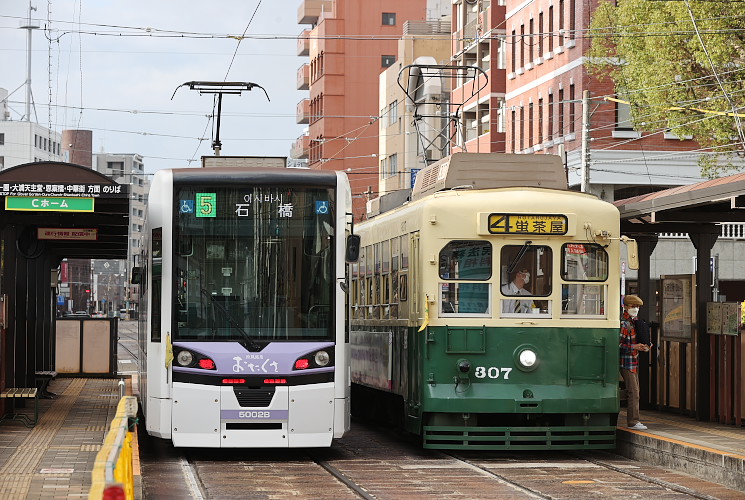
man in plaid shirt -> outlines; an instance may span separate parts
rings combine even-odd
[[[639,392],[638,369],[638,351],[649,351],[649,345],[637,343],[635,323],[635,319],[643,302],[637,295],[628,295],[624,297],[619,344],[620,356],[620,372],[625,384],[627,395],[627,427],[636,430],[644,430],[648,428],[639,421]]]

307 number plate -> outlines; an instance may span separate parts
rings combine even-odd
[[[509,375],[513,368],[498,367],[490,366],[492,367],[477,366],[475,372],[476,378],[482,379],[486,378],[495,379],[503,378],[505,380],[509,380]]]

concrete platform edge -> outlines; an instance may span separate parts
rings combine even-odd
[[[691,475],[707,481],[711,481],[741,491],[745,491],[745,456],[725,453],[699,446],[641,432],[618,429],[616,452],[625,457]]]

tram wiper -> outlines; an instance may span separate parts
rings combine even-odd
[[[520,249],[515,257],[510,263],[507,270],[508,275],[511,275],[526,252],[533,241],[527,240]]]
[[[256,352],[261,350],[261,348],[253,339],[235,320],[230,314],[223,304],[216,300],[215,296],[209,293],[206,289],[203,288],[199,291],[204,295],[210,298],[213,304],[221,310],[230,323],[243,337],[249,350]]]

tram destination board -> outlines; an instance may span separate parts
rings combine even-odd
[[[561,214],[526,214],[504,213],[491,213],[488,217],[488,232],[491,234],[533,234],[556,235],[565,235],[568,231],[568,216]]]

